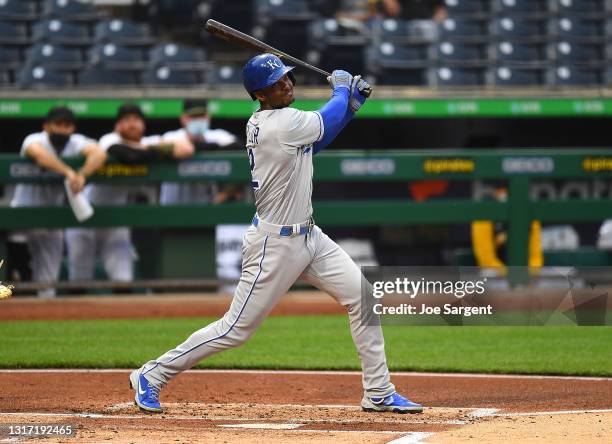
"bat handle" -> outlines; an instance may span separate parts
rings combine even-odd
[[[359,91],[364,97],[369,98],[372,92],[372,86],[365,88],[359,90]]]

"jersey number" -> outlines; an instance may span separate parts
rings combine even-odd
[[[250,170],[251,172],[254,170],[255,166],[255,158],[254,153],[252,148],[248,148],[248,153],[250,166]]]

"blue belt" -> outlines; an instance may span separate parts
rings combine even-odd
[[[278,227],[278,232],[277,234],[281,236],[288,237],[307,234],[311,231],[314,225],[314,221],[311,219],[307,224],[301,225],[299,229],[299,233],[294,233],[294,226],[290,225],[283,226],[279,225],[274,225],[275,229]],[[254,216],[252,223],[257,228],[259,224],[259,220],[257,216]],[[268,223],[267,225],[273,225]]]

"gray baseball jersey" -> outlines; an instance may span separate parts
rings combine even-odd
[[[219,192],[218,184],[214,182],[209,181],[205,182],[184,183],[168,182],[162,183],[160,190],[160,203],[163,205],[182,204],[199,203],[212,203],[216,194]],[[203,134],[206,141],[223,147],[231,144],[236,141],[236,137],[230,133],[222,129],[209,129]],[[163,142],[175,142],[179,140],[189,140],[189,136],[184,128],[165,133],[162,137]]]
[[[10,206],[17,207],[40,206],[62,206],[66,201],[65,191],[62,183],[57,184],[18,184],[15,189],[15,192]],[[95,142],[81,134],[72,134],[59,156],[75,156],[81,153],[84,148]],[[33,144],[39,144],[47,151],[53,154],[57,154],[55,150],[51,144],[47,132],[43,132],[31,134],[26,137],[22,145],[20,153],[21,157],[27,157],[26,152],[26,148]]]
[[[255,112],[247,124],[247,151],[251,167],[258,217],[246,232],[242,248],[242,274],[228,312],[219,320],[195,332],[181,344],[158,358],[143,365],[139,371],[152,384],[161,388],[172,378],[212,354],[244,343],[264,320],[282,295],[300,278],[330,295],[347,308],[352,336],[362,364],[364,393],[368,396],[388,396],[396,390],[391,382],[385,356],[383,335],[380,326],[365,325],[362,321],[361,291],[362,273],[348,255],[316,226],[311,229],[289,232],[288,225],[299,224],[309,219],[312,214],[311,200],[313,165],[313,143],[321,139],[324,132],[321,116],[315,112],[305,112],[290,108]]]
[[[29,230],[24,232],[31,258],[32,277],[34,282],[52,282],[58,279],[63,253],[64,238],[62,230],[38,229],[40,230]],[[66,198],[63,184],[17,184],[11,204],[12,207],[51,206],[65,206]],[[80,154],[86,146],[95,142],[80,134],[72,134],[60,155],[65,156],[74,156]],[[45,131],[28,135],[23,142],[20,153],[22,157],[27,157],[26,148],[33,144],[39,144],[50,153],[57,154],[49,140],[48,134]],[[38,291],[40,297],[53,297],[56,289],[49,287]]]
[[[275,109],[255,112],[247,123],[247,151],[249,156],[257,213],[264,220],[271,223],[284,225],[304,222],[312,216],[311,198],[312,194],[313,156],[312,144],[322,138],[324,134],[321,115],[317,112],[305,112],[292,108]]]

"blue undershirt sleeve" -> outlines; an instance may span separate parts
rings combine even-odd
[[[323,121],[324,135],[322,139],[313,145],[314,155],[329,145],[354,116],[348,105],[350,95],[350,91],[345,88],[338,88],[334,90],[330,99],[319,111]]]

